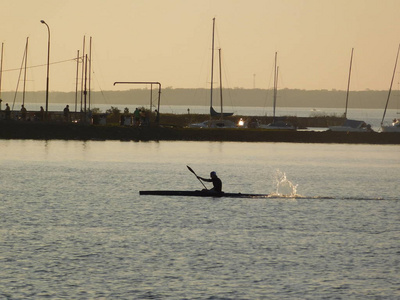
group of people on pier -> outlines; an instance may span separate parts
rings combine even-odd
[[[11,108],[7,102],[4,110],[0,110],[0,120],[27,121],[31,121],[38,122],[48,120],[66,122],[75,122],[75,120],[79,121],[82,117],[80,113],[70,112],[69,104],[65,106],[62,112],[55,112],[47,113],[40,105],[40,110],[28,112],[24,104],[21,105],[21,109],[17,111]],[[121,125],[125,126],[142,127],[146,127],[150,126],[151,113],[144,108],[136,108],[132,114],[126,113],[120,115],[121,119]],[[97,119],[102,118],[108,118],[109,113],[93,115],[90,110],[89,113],[83,117],[93,124],[103,124]],[[156,122],[158,117],[158,112],[156,109]]]
[[[149,126],[150,123],[149,118],[144,108],[142,109],[136,108],[133,114],[133,125],[134,127],[145,126]]]
[[[28,121],[33,121],[31,120],[38,121],[42,121],[44,120],[45,112],[42,106],[40,107],[40,111],[36,112],[32,115],[28,114],[28,112],[24,105],[22,104],[19,112],[13,116],[15,120]],[[3,116],[1,117],[5,120],[12,120],[11,109],[8,103],[6,103],[6,105]]]
[[[30,121],[44,121],[46,116],[43,106],[40,106],[40,110],[28,113],[28,112],[24,104],[21,105],[21,109],[17,112],[13,112],[10,107],[8,103],[7,104],[6,102],[4,111],[0,111],[0,120],[2,119],[7,120]],[[69,109],[69,105],[66,105],[66,106],[63,111],[63,117],[64,121],[69,122],[71,121],[70,113]]]

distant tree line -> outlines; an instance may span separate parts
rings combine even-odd
[[[346,99],[346,91],[336,90],[311,90],[289,89],[278,90],[277,102],[277,106],[282,107],[338,108],[345,107]],[[157,107],[158,95],[158,90],[143,89],[134,89],[123,91],[91,91],[90,96],[92,106],[96,106],[96,104],[113,104],[147,106],[152,101],[153,107]],[[223,99],[224,107],[254,106],[261,107],[272,107],[273,99],[273,91],[264,89],[244,89],[236,88],[234,89],[223,89]],[[208,89],[196,89],[172,88],[168,87],[161,90],[161,105],[184,105],[191,106],[196,105],[209,106],[210,92]],[[348,108],[384,108],[388,95],[388,91],[381,91],[368,90],[364,91],[350,91],[348,103]],[[53,103],[61,103],[70,104],[75,103],[76,96],[74,92],[50,92],[49,101]],[[43,103],[45,98],[45,92],[31,92],[27,91],[25,98],[25,103]],[[399,91],[392,91],[389,103],[389,108],[399,108],[400,96]],[[3,108],[6,102],[11,104],[15,96],[15,92],[2,92]],[[219,106],[220,100],[219,92],[217,89],[213,95],[215,108]],[[21,102],[22,97],[22,93],[18,93],[16,99],[17,103]],[[81,100],[80,93],[78,99],[79,104]]]

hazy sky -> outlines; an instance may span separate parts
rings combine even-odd
[[[15,91],[27,37],[29,37],[28,66],[46,65],[47,59],[47,27],[39,21],[44,19],[51,29],[51,63],[58,63],[50,65],[50,91],[74,91],[75,87],[77,50],[81,50],[85,35],[87,46],[92,36],[92,90],[116,90],[133,87],[113,86],[114,81],[160,81],[163,87],[186,88],[208,88],[210,81],[212,18],[216,17],[216,47],[222,49],[224,75],[223,86],[231,88],[272,88],[274,52],[278,52],[279,78],[279,88],[318,89],[333,89],[346,90],[351,51],[354,47],[353,66],[350,89],[355,90],[375,89],[385,91],[389,88],[398,46],[400,42],[400,0],[112,0],[1,0],[0,21],[0,40],[4,45],[2,91]],[[46,66],[28,68],[26,86],[27,90],[46,90]],[[393,88],[398,88],[398,75]]]

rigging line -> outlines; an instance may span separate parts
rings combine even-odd
[[[109,100],[107,97],[107,96],[102,89],[100,84],[100,80],[104,82],[105,81],[104,79],[103,72],[101,68],[101,66],[97,65],[97,69],[95,69],[92,65],[92,69],[91,73],[94,77],[95,78],[91,80],[95,80],[103,98],[105,100],[107,104],[109,104]],[[92,51],[93,53],[92,55],[96,58],[92,59],[95,60],[98,56],[95,46]],[[97,76],[97,70],[99,70],[99,76]]]
[[[231,92],[232,90],[229,78],[228,79],[228,74],[230,74],[229,70],[225,61],[226,61],[225,59],[224,62],[222,64],[222,70],[224,81],[225,83],[223,88],[226,94],[227,93],[229,96],[230,103],[231,105],[231,109],[234,109],[235,105],[234,100],[233,102],[234,97],[233,97]],[[222,82],[219,83],[222,84]]]
[[[76,61],[77,59],[78,58],[75,58],[71,59],[55,62],[50,63],[50,65],[63,63],[65,62]],[[35,68],[40,67],[47,66],[47,64],[40,64],[42,65],[38,65],[27,67],[27,69]],[[18,68],[13,69],[4,70],[1,72],[16,71],[21,70]]]
[[[105,100],[106,104],[109,104],[109,99],[108,99],[100,85],[100,83],[98,77],[96,76],[97,74],[92,67],[92,75],[94,76],[94,80],[95,80],[97,84],[101,94],[102,95],[104,100]]]
[[[21,64],[19,76],[18,78],[16,90],[14,96],[13,103],[11,108],[12,112],[14,110],[14,106],[15,104],[18,91],[20,80],[21,78],[22,68],[25,61],[27,49],[27,46],[26,46],[24,51],[23,58]]]
[[[270,94],[273,78],[273,73],[274,71],[272,67],[271,69],[268,84],[266,88],[265,101],[264,100],[263,115],[264,113],[266,117],[267,115],[266,108],[267,102],[268,102],[270,98]],[[274,64],[273,61],[272,64]],[[272,90],[273,92],[273,89]]]
[[[390,97],[391,92],[394,79],[396,71],[396,70],[398,59],[399,54],[400,50],[400,44],[399,44],[397,52],[395,64],[393,73],[390,86],[388,95],[386,103],[384,112],[381,123],[381,127],[383,124],[386,113],[386,109],[387,111],[388,104]]]

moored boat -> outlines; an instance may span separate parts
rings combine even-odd
[[[224,117],[232,116],[234,114],[230,112],[229,113],[223,112],[223,106],[222,87],[222,77],[221,56],[221,50],[219,47],[219,58],[220,90],[220,100],[221,112],[217,112],[213,107],[213,88],[214,66],[214,52],[215,50],[214,45],[215,37],[214,39],[215,31],[215,18],[213,18],[212,42],[212,47],[211,51],[212,55],[211,60],[211,76],[210,97],[210,113],[211,117],[216,116],[220,116],[221,120]]]
[[[400,119],[394,119],[391,125],[387,126],[383,126],[382,124],[381,128],[382,132],[400,132]]]
[[[346,118],[343,124],[338,126],[329,126],[329,130],[331,131],[340,132],[372,132],[371,125],[367,124],[363,121],[348,119],[347,118],[347,113],[349,100],[350,84],[352,65],[354,48],[352,48],[350,63],[349,70],[347,89],[346,97],[345,110],[345,111],[343,115],[345,119]]]
[[[237,127],[235,123],[229,120],[221,119],[219,120],[209,120],[199,123],[190,124],[188,127],[191,128],[235,128]]]
[[[344,123],[342,125],[338,126],[330,126],[329,129],[330,131],[341,132],[371,132],[373,131],[370,125],[365,123],[364,121],[346,119]]]
[[[262,124],[258,126],[258,128],[271,130],[288,131],[296,131],[297,128],[291,124],[287,122],[283,121],[275,121],[275,122],[265,125]]]
[[[234,122],[224,120],[223,118],[231,116],[234,114],[231,112],[223,112],[223,108],[222,85],[222,78],[221,55],[221,49],[219,49],[219,63],[220,85],[220,98],[221,112],[216,111],[213,106],[213,98],[214,64],[214,50],[215,52],[214,44],[215,36],[214,38],[215,32],[215,18],[213,18],[212,41],[211,54],[212,52],[211,61],[211,75],[210,98],[210,117],[220,117],[220,120],[212,120],[194,124],[190,124],[189,127],[200,128],[229,128],[236,127],[236,125],[232,126],[229,122],[233,123]]]
[[[390,97],[393,83],[396,71],[397,63],[400,50],[400,44],[399,44],[394,67],[393,73],[390,86],[388,95],[384,111],[381,123],[381,131],[384,132],[400,132],[400,119],[395,119],[393,120],[391,125],[387,126],[385,126],[383,125],[386,113],[387,110]]]
[[[295,131],[298,129],[297,128],[288,122],[287,122],[281,118],[277,118],[276,115],[276,104],[277,100],[278,84],[278,78],[279,68],[277,65],[277,52],[275,52],[274,76],[274,86],[273,107],[273,120],[271,123],[267,124],[258,124],[258,128],[269,130],[280,131],[284,130],[285,131]]]

